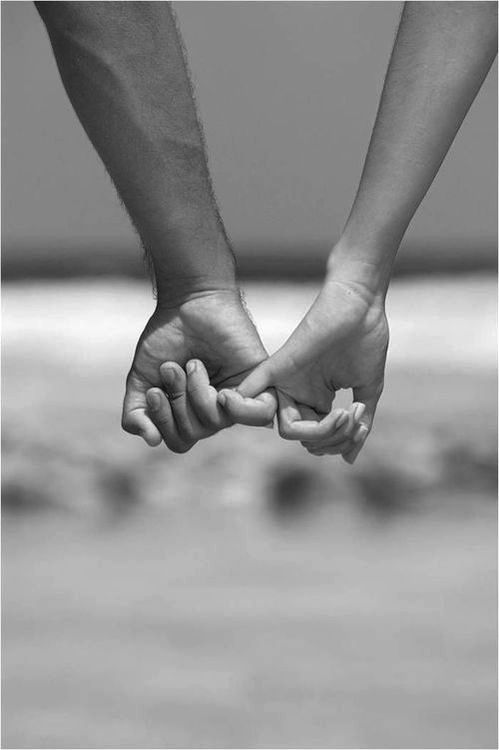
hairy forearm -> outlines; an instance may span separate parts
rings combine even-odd
[[[187,292],[234,285],[233,257],[212,194],[203,141],[182,49],[170,3],[164,2],[38,2],[37,8],[46,26],[64,85],[78,117],[111,176],[146,249],[152,257],[159,298],[177,296],[184,288]]]
[[[432,182],[495,57],[497,48],[496,2],[407,2],[404,8],[389,66],[374,128],[356,198],[341,238],[331,256],[329,267],[335,272],[347,266],[363,280],[372,280],[375,286],[386,290],[395,256],[402,238],[415,212]]]

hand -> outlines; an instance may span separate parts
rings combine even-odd
[[[237,391],[223,390],[218,396],[229,416],[236,420],[242,405],[271,386],[276,388],[279,401],[279,427],[281,436],[287,439],[298,440],[312,453],[341,453],[347,462],[353,463],[371,430],[376,407],[383,389],[384,370],[389,336],[383,300],[360,284],[329,277],[308,313],[281,349],[263,362],[238,386]],[[331,409],[336,390],[351,387],[355,401],[347,425],[338,431],[338,412]]]
[[[217,389],[221,387],[233,387],[268,356],[255,328],[244,308],[238,290],[222,290],[196,294],[171,309],[158,304],[139,340],[131,368],[127,378],[122,421],[123,429],[133,434],[140,434],[149,445],[156,446],[164,439],[169,448],[176,452],[184,452],[190,449],[196,441],[234,423],[217,402]],[[244,411],[245,424],[264,425],[272,421],[276,408],[276,400],[267,392]],[[195,370],[186,377],[182,368],[194,358]],[[165,388],[169,394],[168,400],[161,387]],[[206,368],[197,360],[203,360]]]

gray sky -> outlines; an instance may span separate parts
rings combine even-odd
[[[186,44],[205,128],[215,186],[228,230],[235,241],[332,241],[338,236],[354,196],[401,7],[399,2],[183,2],[175,4]],[[45,33],[32,3],[2,2],[3,35],[3,243],[56,243],[113,241],[137,243],[109,180],[66,99]],[[494,66],[410,231],[412,241],[492,241],[496,233],[497,103],[497,70]]]

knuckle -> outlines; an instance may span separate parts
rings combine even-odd
[[[216,431],[221,428],[220,419],[210,409],[199,406],[197,410],[197,416],[201,425],[207,430],[212,431]]]
[[[135,423],[127,416],[123,416],[121,422],[121,426],[124,431],[130,434],[138,434],[139,430]]]
[[[186,388],[187,392],[191,395],[198,396],[204,392],[207,386],[194,381],[191,376],[187,381],[187,385]]]
[[[171,402],[175,402],[180,400],[185,397],[185,391],[168,391],[167,394],[168,400]]]
[[[210,415],[202,419],[202,424],[206,431],[207,431],[211,434],[218,432],[226,424],[221,424],[219,420],[214,417]]]
[[[171,422],[166,415],[162,414],[159,414],[152,416],[152,420],[157,427],[161,429],[164,429],[170,426]]]
[[[262,423],[266,424],[273,420],[276,413],[276,410],[274,404],[267,404],[261,413]]]
[[[278,431],[279,429],[279,435],[282,439],[287,440],[292,440],[293,438],[292,432],[290,426],[285,424],[279,424]]]

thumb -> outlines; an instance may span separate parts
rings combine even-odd
[[[377,406],[383,390],[383,382],[381,381],[365,386],[358,387],[353,389],[353,397],[354,401],[365,405],[365,410],[359,422],[355,436],[355,445],[347,452],[341,455],[347,463],[353,464],[363,447],[372,427]]]
[[[148,415],[146,396],[146,391],[141,384],[132,373],[127,379],[125,396],[123,403],[121,426],[128,433],[142,437],[147,444],[152,447],[158,446],[162,441],[162,436]]]

